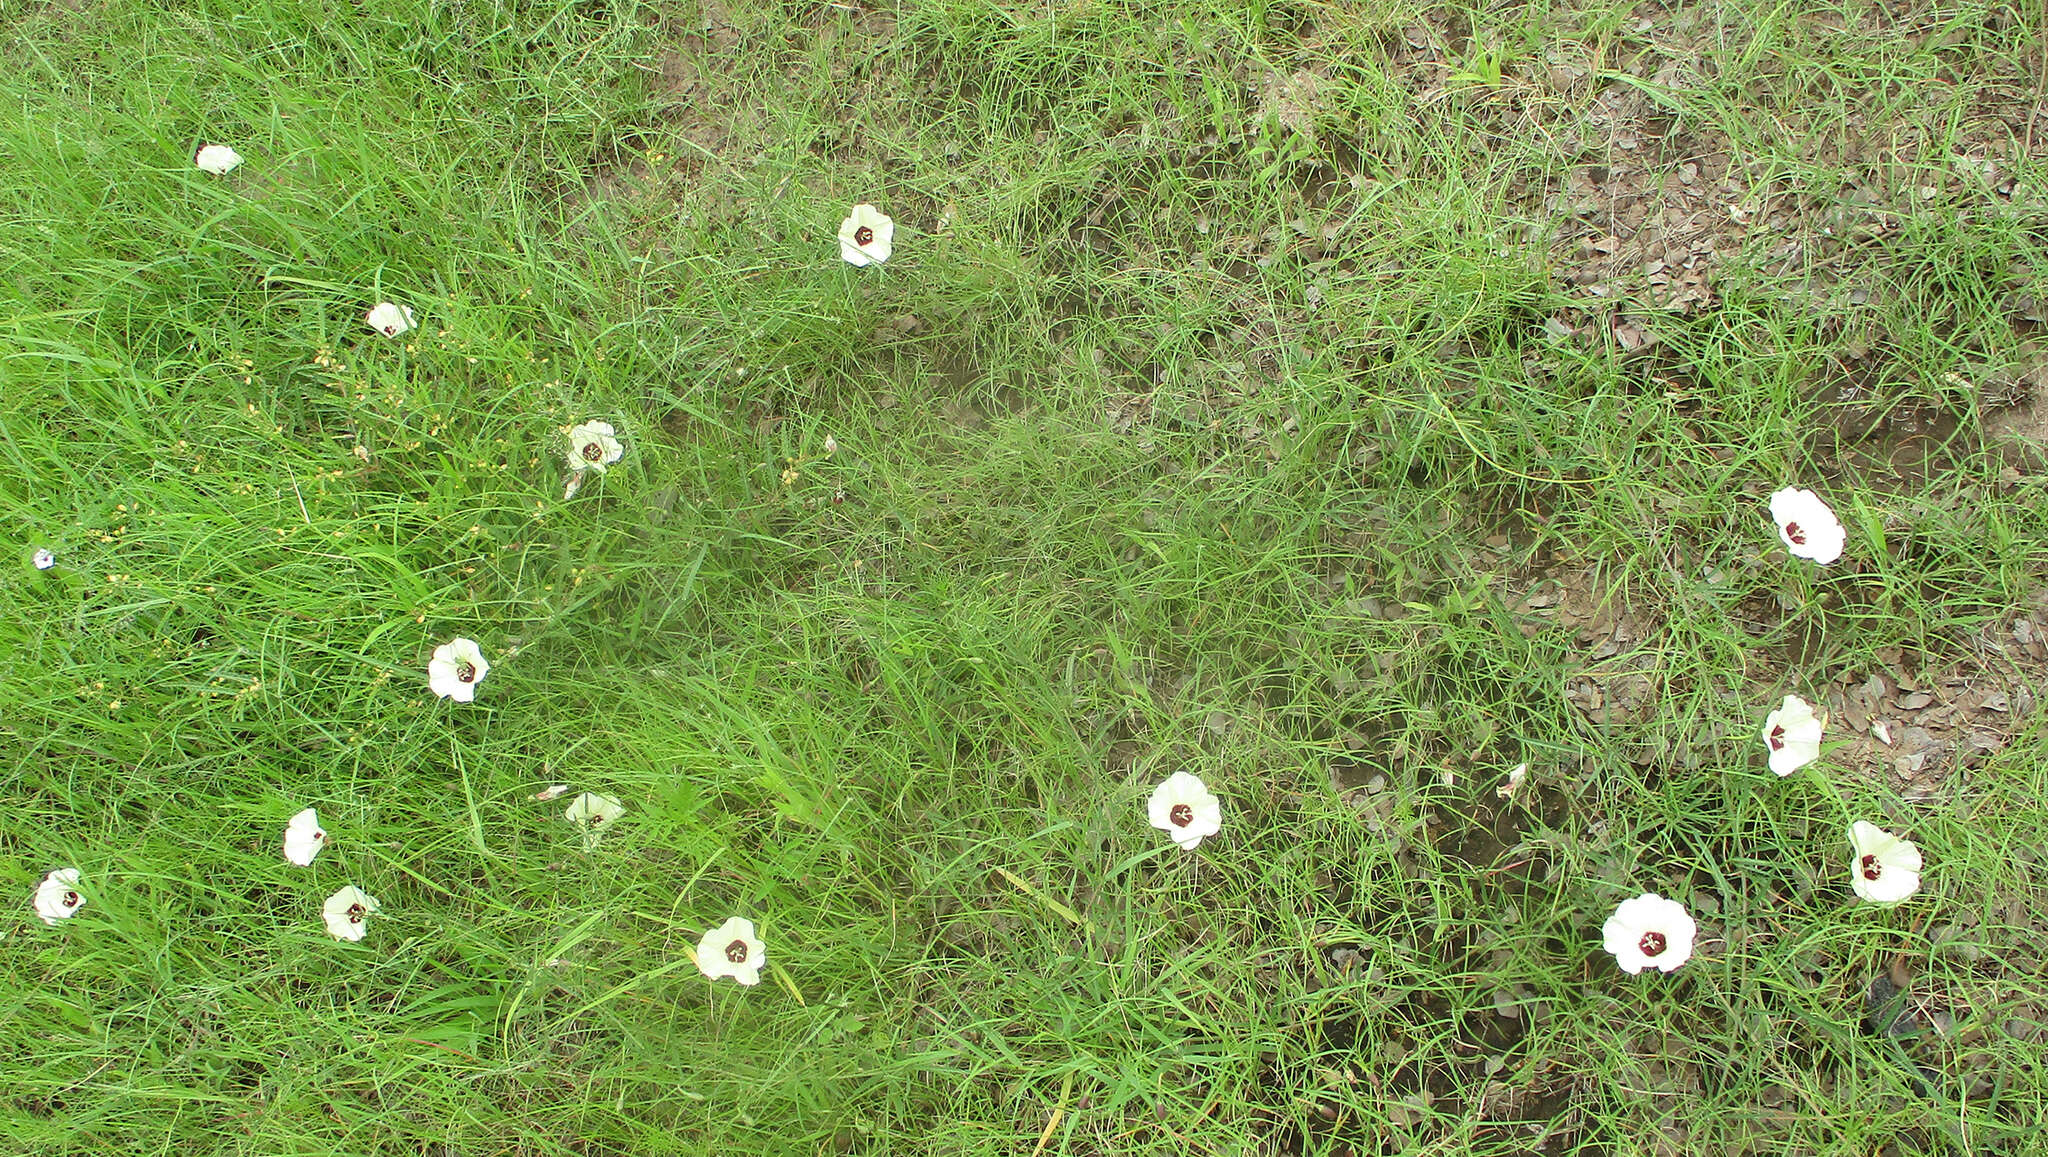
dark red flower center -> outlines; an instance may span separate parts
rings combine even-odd
[[[854,239],[857,245],[864,247],[872,243],[875,238],[874,230],[870,227],[864,225],[857,228],[854,233]]]
[[[726,958],[730,963],[737,964],[745,963],[749,955],[747,943],[741,939],[735,939],[726,946],[724,952]]]
[[[62,898],[63,905],[68,908],[77,906],[81,901],[79,894],[74,891],[67,891]]]
[[[592,441],[585,444],[582,449],[581,455],[586,461],[597,462],[604,456],[604,449],[600,442]]]
[[[397,332],[397,328],[396,324],[387,324],[382,327],[382,332],[387,336],[396,336]]]
[[[1169,812],[1169,820],[1174,826],[1187,827],[1192,823],[1193,817],[1192,808],[1187,804],[1174,804]]]
[[[1769,735],[1767,741],[1771,750],[1776,751],[1781,749],[1785,746],[1784,737],[1787,730],[1781,725],[1775,725]]]
[[[1805,545],[1807,540],[1805,533],[1798,523],[1794,521],[1785,523],[1784,531],[1788,540],[1796,545]]]
[[[597,826],[603,822],[605,817],[602,813],[593,813],[588,818],[589,825],[593,827]]]
[[[476,678],[476,669],[473,664],[465,661],[458,664],[456,670],[458,681],[466,684],[474,682]]]
[[[1863,877],[1869,881],[1874,881],[1880,878],[1881,868],[1875,854],[1866,854],[1861,859],[1860,864]]]
[[[1647,957],[1655,957],[1663,953],[1669,944],[1664,934],[1655,931],[1645,932],[1639,941],[1638,946],[1643,955]]]
[[[350,924],[359,924],[363,921],[366,911],[363,905],[359,904],[351,904],[347,911]]]

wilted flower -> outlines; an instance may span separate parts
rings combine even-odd
[[[39,886],[34,898],[34,909],[45,924],[54,926],[61,920],[73,916],[87,902],[78,889],[79,871],[74,868],[51,870]]]
[[[1853,847],[1855,860],[1851,867],[1851,881],[1854,892],[1865,901],[1882,904],[1896,903],[1914,894],[1919,889],[1923,855],[1912,842],[1896,837],[1867,821],[1857,821],[1851,826],[1849,834]]]
[[[1681,904],[1652,893],[1645,893],[1619,905],[1603,926],[1604,948],[1614,955],[1623,970],[1633,975],[1653,966],[1666,973],[1674,971],[1690,957],[1698,926]]]
[[[378,912],[380,907],[377,900],[353,885],[342,888],[327,899],[323,906],[323,919],[329,933],[340,939],[359,942],[367,933],[367,917]]]
[[[477,685],[485,678],[490,667],[475,642],[466,638],[458,637],[435,648],[428,669],[430,687],[437,696],[464,702],[473,702]]]
[[[840,226],[838,234],[842,259],[856,266],[866,266],[887,261],[891,257],[894,227],[893,220],[870,204],[856,204]]]
[[[327,835],[320,826],[315,808],[306,808],[292,816],[285,831],[283,845],[285,857],[291,863],[307,867],[327,842]]]
[[[1825,716],[1815,714],[1809,703],[1795,695],[1786,695],[1781,707],[1768,715],[1761,735],[1767,745],[1770,770],[1782,777],[1817,759],[1825,723]]]
[[[220,144],[208,144],[200,147],[195,154],[195,166],[208,174],[224,175],[239,165],[243,159],[232,147]]]
[[[56,560],[53,552],[46,548],[37,548],[32,557],[33,566],[40,570],[48,570],[55,566]]]
[[[569,784],[555,784],[532,795],[531,799],[537,802],[546,802],[551,801],[566,793],[571,789]]]
[[[1495,789],[1497,797],[1512,803],[1525,785],[1528,773],[1528,764],[1524,762],[1517,765],[1508,772],[1506,782]]]
[[[1151,824],[1167,832],[1183,850],[1193,851],[1204,838],[1220,832],[1220,805],[1199,777],[1181,770],[1174,773],[1154,789],[1148,801],[1148,817]]]
[[[567,808],[564,818],[584,831],[586,843],[593,842],[599,830],[612,824],[625,810],[621,801],[611,796],[586,792],[577,796]]]
[[[388,302],[381,302],[366,313],[365,320],[367,325],[385,336],[394,338],[416,328],[415,314],[411,308]]]
[[[1787,488],[1774,492],[1770,499],[1771,513],[1783,540],[1791,554],[1825,565],[1835,562],[1841,556],[1846,540],[1845,530],[1830,507],[1811,490]]]
[[[710,979],[729,977],[746,986],[758,985],[760,969],[765,965],[765,945],[756,936],[755,927],[749,919],[734,916],[717,928],[707,931],[699,942],[696,957],[699,970]]]

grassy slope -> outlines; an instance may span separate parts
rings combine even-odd
[[[5,128],[4,510],[22,559],[0,584],[10,771],[0,864],[21,894],[59,863],[86,871],[91,907],[53,931],[19,908],[0,943],[9,1132],[26,1152],[690,1152],[1025,1152],[1135,1152],[1436,1143],[1452,1150],[1582,1152],[1714,1152],[1746,1142],[1807,1153],[2008,1143],[2040,1113],[2042,759],[2030,724],[2003,754],[1914,803],[1835,763],[1774,780],[1751,735],[1769,705],[1899,649],[1930,669],[1969,653],[2041,571],[2039,495],[1978,439],[1981,400],[1942,376],[1983,377],[2027,356],[1999,305],[2041,222],[1977,205],[1915,217],[1855,255],[1880,290],[1841,326],[1759,237],[1726,265],[1713,309],[1661,319],[1649,354],[1533,336],[1574,300],[1545,270],[1549,218],[1520,192],[1585,160],[1550,130],[1584,105],[1499,84],[1414,93],[1396,9],[1086,4],[1062,15],[919,3],[888,16],[830,8],[612,12],[593,5],[113,4],[19,22]],[[1869,117],[1922,134],[1968,112],[1876,99],[1952,57],[2039,50],[1987,7],[1926,42],[1726,13],[1748,51],[1674,100],[1682,124],[1729,134],[1758,178],[1911,199],[1923,178],[1817,149]],[[1623,8],[1464,22],[1467,71],[1536,75],[1547,44],[1627,58],[1655,39]],[[1645,888],[1685,898],[1710,938],[1676,977],[1620,978],[1596,941],[1612,903]],[[1876,334],[1880,396],[1957,433],[1907,470],[1840,434],[1829,374]],[[1644,624],[1611,656],[1510,608],[1532,575],[1592,567]],[[1885,818],[1927,849],[1927,893],[1891,913],[1853,907],[1842,881],[1848,819]],[[1774,554],[1760,496],[1785,482],[1823,486],[1853,526],[1850,564],[1819,576]],[[1959,1022],[1955,1039],[1896,1043],[1864,1032],[1860,993],[1896,956]],[[1226,836],[1184,857],[1142,825],[1143,793],[1186,766],[1225,796]],[[774,967],[759,989],[705,988],[682,949],[734,911],[760,923]],[[558,426],[608,416],[629,435],[622,468],[562,505]],[[420,678],[429,649],[461,632],[497,664],[474,707],[434,703]],[[836,261],[829,231],[858,198],[898,216],[897,260],[860,273]],[[532,791],[553,780],[621,795],[633,810],[593,852]],[[1563,696],[1575,678],[1647,672],[1647,709],[1596,726]],[[316,923],[319,899],[353,881],[385,904],[365,945],[335,946]],[[337,844],[307,871],[273,853],[285,816],[317,804]],[[428,325],[405,344],[372,340],[357,318],[383,297],[414,304]],[[1291,128],[1261,85],[1307,68],[1329,79]],[[1530,813],[1500,808],[1491,786],[1526,759],[1543,787]],[[189,170],[199,140],[230,140],[250,161],[223,181]]]

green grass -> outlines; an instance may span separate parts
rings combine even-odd
[[[2048,565],[2039,459],[1998,432],[2041,357],[2013,296],[2041,291],[2048,141],[2027,132],[2042,34],[2017,7],[1539,5],[1430,11],[1370,1],[806,4],[105,2],[8,8],[0,144],[0,514],[13,544],[0,571],[0,881],[0,1128],[22,1154],[1303,1153],[2043,1153],[2048,758],[2025,701],[1974,717],[1996,745],[1905,782],[1838,717],[1836,752],[1784,781],[1766,771],[1756,728],[1781,697],[1901,672],[1940,693],[2038,686],[2044,664],[2009,646]],[[1707,157],[1729,205],[1708,301],[1667,312],[1631,270],[1574,283],[1574,174],[1666,174]],[[1649,889],[1685,901],[1703,926],[1697,956],[1673,976],[1619,974],[1598,935],[1615,903]],[[1928,857],[1923,893],[1893,910],[1858,905],[1847,888],[1847,824],[1861,817],[1911,836]],[[1821,570],[1783,556],[1765,507],[1780,485],[1819,488],[1851,528],[1844,562]],[[1224,833],[1184,855],[1143,820],[1151,785],[1185,768],[1223,797]],[[771,962],[759,988],[706,984],[688,952],[730,914],[757,922]],[[563,428],[589,417],[620,427],[626,459],[562,502]],[[435,701],[426,658],[455,634],[478,639],[494,665],[474,704]],[[837,260],[836,222],[862,199],[896,216],[896,258],[863,271]],[[620,797],[630,810],[593,847],[533,792],[558,781]],[[361,945],[328,938],[318,905],[351,882],[383,903]],[[81,868],[89,906],[45,929],[28,897],[53,867]],[[314,805],[334,840],[310,869],[277,855],[286,819]],[[423,328],[394,343],[360,324],[378,300],[411,304]],[[1865,990],[1882,973],[1909,980],[1905,1016],[1866,1021]],[[190,167],[211,140],[248,158],[223,179]],[[1534,787],[1513,807],[1493,790],[1524,761]]]

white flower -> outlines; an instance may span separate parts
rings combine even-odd
[[[1769,752],[1768,759],[1770,770],[1782,777],[1819,758],[1825,715],[1816,715],[1806,701],[1796,695],[1787,695],[1781,707],[1768,715],[1761,734]]]
[[[1835,562],[1842,553],[1846,538],[1844,528],[1830,507],[1811,490],[1787,488],[1774,492],[1770,499],[1771,513],[1781,536],[1791,554],[1825,565]]]
[[[365,314],[366,325],[388,337],[395,338],[417,327],[412,308],[388,302],[381,302]]]
[[[856,266],[866,266],[887,261],[891,257],[894,227],[893,220],[870,204],[856,204],[841,224],[838,234],[842,259]]]
[[[567,784],[555,784],[543,790],[533,794],[530,798],[537,802],[549,802],[568,792],[571,786]]]
[[[1150,824],[1167,832],[1183,850],[1193,851],[1206,837],[1219,833],[1221,824],[1219,803],[1199,778],[1189,772],[1176,772],[1155,788],[1148,801],[1147,810]]]
[[[302,866],[308,866],[320,850],[326,846],[327,834],[321,829],[315,808],[306,808],[291,817],[283,838],[284,855],[289,862]]]
[[[1495,789],[1497,797],[1512,803],[1527,781],[1528,765],[1525,761],[1509,770],[1505,784]]]
[[[51,871],[39,886],[34,898],[34,908],[45,924],[54,926],[61,920],[72,916],[87,902],[78,890],[79,871],[74,868],[64,868]]]
[[[614,797],[592,793],[584,793],[577,796],[566,809],[565,818],[583,831],[586,845],[594,842],[598,832],[614,823],[626,811],[622,803]]]
[[[1898,903],[1919,890],[1922,859],[1920,851],[1912,842],[1896,837],[1867,821],[1856,821],[1849,830],[1855,858],[1851,868],[1851,882],[1854,892],[1865,901],[1882,904]]]
[[[697,947],[696,962],[701,972],[710,979],[730,977],[742,985],[751,986],[758,984],[760,969],[765,965],[765,945],[756,936],[755,927],[749,919],[734,916],[720,926],[705,933]]]
[[[37,548],[32,557],[33,565],[40,570],[47,570],[53,568],[56,562],[54,554],[48,548]]]
[[[1675,970],[1690,957],[1698,926],[1681,904],[1652,893],[1645,893],[1620,904],[1603,926],[1604,948],[1614,955],[1623,970],[1633,975],[1653,966],[1667,973]]]
[[[323,919],[328,931],[337,938],[350,941],[361,941],[367,933],[367,917],[378,912],[380,907],[377,900],[353,885],[341,888],[323,903]]]
[[[238,166],[244,160],[232,147],[220,144],[207,144],[199,148],[195,155],[195,166],[205,172],[216,175],[223,175]]]
[[[464,702],[473,702],[477,685],[485,678],[490,667],[475,642],[462,636],[435,648],[428,669],[430,687],[437,696]]]
[[[623,446],[616,437],[614,427],[605,421],[590,421],[573,427],[569,432],[570,448],[568,456],[568,468],[572,473],[591,468],[601,473],[623,456]]]

